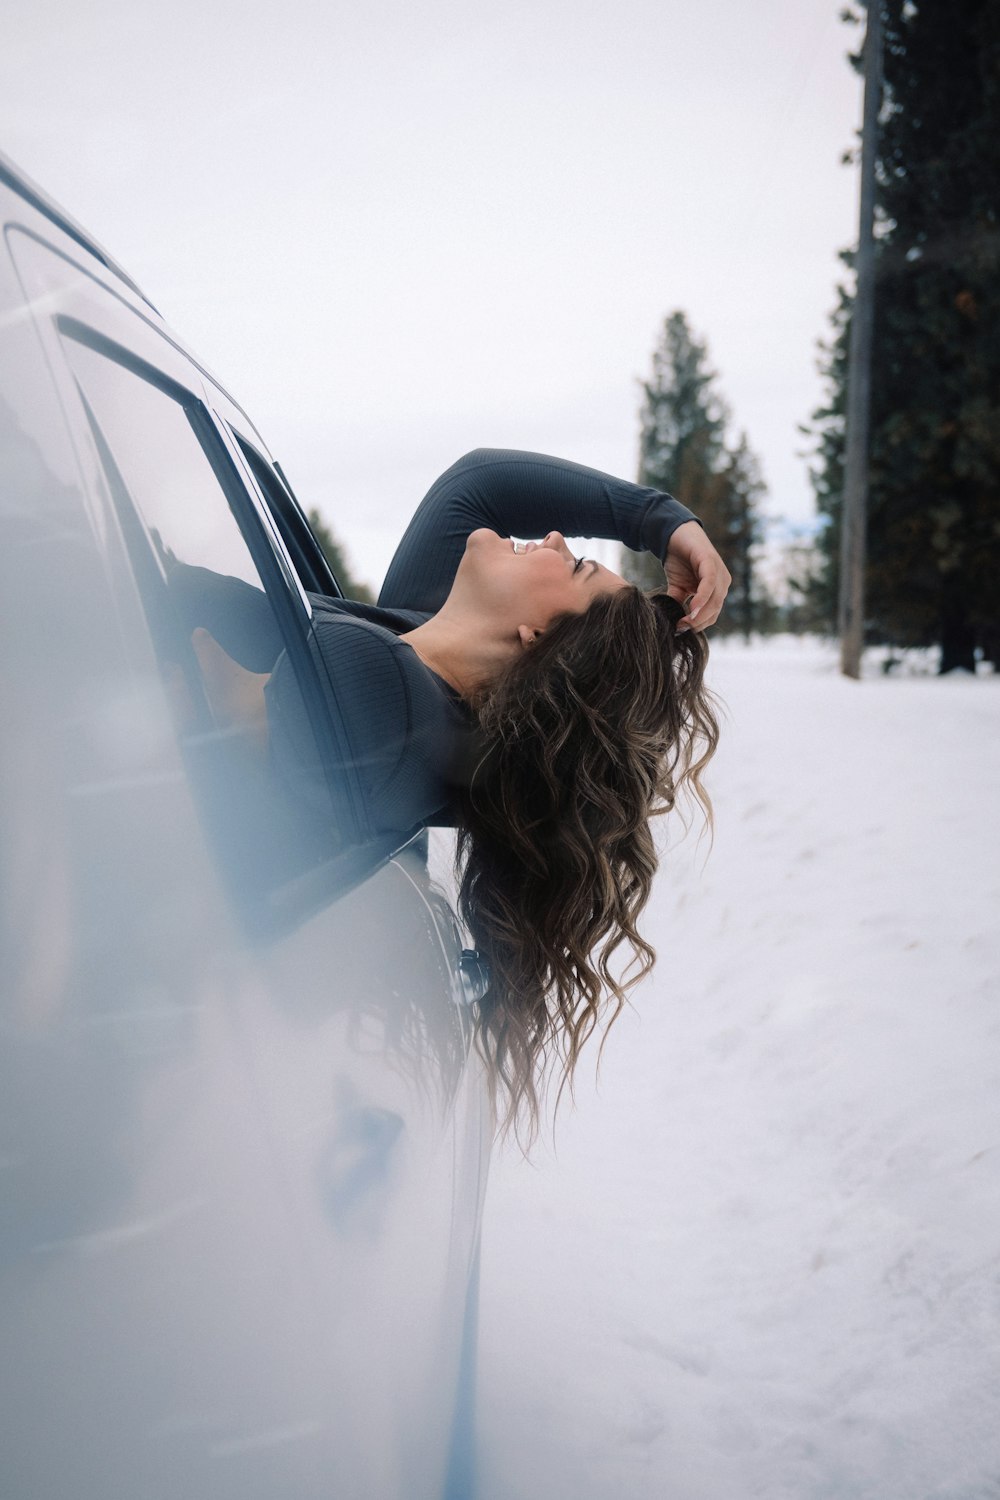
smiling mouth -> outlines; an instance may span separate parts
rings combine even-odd
[[[511,544],[513,552],[516,554],[522,554],[527,552],[527,543],[512,540]]]

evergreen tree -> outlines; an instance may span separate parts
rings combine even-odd
[[[811,423],[799,427],[801,432],[815,440],[814,462],[808,471],[823,526],[816,538],[817,565],[802,565],[798,587],[804,612],[822,632],[836,635],[840,572],[841,526],[841,502],[844,480],[847,355],[852,298],[847,286],[840,284],[837,289],[838,304],[831,318],[833,332],[830,341],[821,341],[819,367],[826,380],[828,394],[825,404],[813,413]],[[853,252],[843,251],[840,257],[848,267],[853,263]]]
[[[343,547],[337,540],[318,509],[313,508],[308,511],[307,519],[313,532],[320,544],[332,571],[347,598],[367,603],[375,603],[375,595],[367,584],[354,578]]]
[[[940,671],[974,667],[976,645],[995,663],[1000,650],[1000,385],[1000,0],[881,0],[885,24],[885,79],[877,152],[877,243],[866,595],[869,639],[886,638],[902,646],[941,645]],[[826,367],[831,398],[814,418],[821,447],[816,477],[818,504],[831,519],[826,540],[829,563],[823,585],[836,586],[836,540],[843,455],[843,411],[850,296],[842,290]]]
[[[822,634],[831,632],[829,602],[819,584],[820,576],[826,571],[823,553],[814,540],[789,540],[781,550],[778,565],[780,574],[778,586],[783,597],[775,627],[796,634]]]
[[[699,517],[731,572],[735,582],[717,629],[743,629],[747,634],[764,621],[764,594],[756,591],[753,550],[762,538],[762,521],[757,506],[765,491],[758,464],[743,433],[735,449],[728,451],[724,439],[729,410],[715,387],[716,375],[709,366],[707,345],[693,333],[683,312],[676,311],[667,317],[653,355],[652,379],[644,382],[641,416],[639,482],[670,493]],[[622,549],[621,567],[624,575],[646,589],[663,583],[663,568],[652,556]]]
[[[638,483],[666,491],[700,515],[705,491],[713,477],[722,447],[726,412],[713,387],[716,375],[708,366],[707,346],[693,335],[684,312],[676,311],[666,318],[654,354],[651,380],[642,382],[644,396],[641,412],[640,449]],[[622,549],[621,564],[624,576],[648,589],[664,582],[662,568],[652,556]]]
[[[741,630],[748,640],[755,629],[760,630],[772,621],[772,613],[766,593],[758,587],[755,572],[755,549],[763,539],[763,520],[757,504],[766,492],[759,463],[749,446],[746,434],[742,432],[736,447],[727,455],[725,465],[718,477],[716,504],[702,513],[701,518],[734,578],[725,611],[719,622],[720,627]]]
[[[722,448],[727,412],[714,387],[716,373],[709,368],[706,342],[695,337],[682,310],[667,316],[654,356],[652,380],[643,383],[645,397],[640,440],[640,465],[646,481],[660,489],[668,478],[677,499],[683,477],[713,471]]]

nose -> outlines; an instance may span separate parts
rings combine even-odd
[[[550,531],[543,539],[540,545],[563,554],[569,556],[569,550],[564,538],[563,534],[557,531]]]

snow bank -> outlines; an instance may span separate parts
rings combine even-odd
[[[709,784],[717,807],[714,850],[672,832],[646,925],[661,958],[608,1042],[598,1091],[584,1069],[575,1112],[562,1114],[555,1145],[525,1163],[510,1149],[495,1161],[485,1224],[480,1410],[483,1500],[835,1500],[983,1500],[1000,1496],[1000,805],[997,787],[1000,677],[882,676],[874,662],[860,685],[840,678],[832,646],[787,640],[763,644],[717,643],[710,675],[730,714]]]

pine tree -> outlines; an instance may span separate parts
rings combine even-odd
[[[844,479],[847,358],[852,297],[847,285],[837,286],[838,305],[831,316],[832,338],[820,343],[819,370],[825,378],[828,394],[825,404],[813,412],[811,422],[798,428],[804,435],[815,440],[815,449],[809,473],[817,508],[823,525],[816,539],[817,565],[802,565],[799,589],[804,612],[821,631],[836,634],[840,577],[841,525],[841,501]],[[848,267],[853,263],[853,252],[843,251],[840,257]]]
[[[905,646],[941,646],[940,671],[974,667],[977,644],[995,663],[1000,653],[1000,268],[1000,0],[882,0],[885,29],[885,88],[877,151],[877,245],[868,529],[867,635]],[[825,365],[831,398],[813,418],[821,449],[815,477],[818,505],[832,520],[825,540],[829,562],[822,584],[834,591],[842,463],[845,362],[851,299],[843,289]]]
[[[755,591],[754,551],[764,532],[758,504],[765,491],[759,465],[744,434],[731,452],[724,441],[729,409],[715,387],[716,373],[709,366],[707,344],[692,332],[684,312],[676,311],[666,318],[654,355],[651,380],[643,382],[638,482],[672,494],[697,515],[732,573],[735,582],[717,629],[742,629],[747,634],[763,620],[764,595]],[[646,588],[663,584],[663,568],[652,556],[623,549],[621,567],[626,577]]]
[[[723,444],[727,411],[714,389],[715,375],[708,365],[707,345],[694,335],[683,312],[678,310],[667,317],[653,355],[651,379],[643,382],[638,483],[668,492],[701,516],[706,493],[713,482]],[[663,583],[663,569],[652,556],[623,549],[621,563],[624,575],[645,588]]]
[[[640,442],[640,464],[648,484],[668,479],[679,490],[683,475],[713,470],[722,448],[727,412],[724,404],[714,388],[716,374],[708,366],[707,344],[694,335],[683,312],[678,310],[666,317],[660,341],[653,354],[653,379],[643,383],[645,397]]]
[[[720,628],[740,629],[748,640],[755,629],[762,629],[771,616],[770,602],[757,586],[755,572],[755,549],[763,539],[763,519],[758,508],[758,502],[766,492],[758,460],[750,448],[745,431],[729,454],[719,476],[719,489],[716,507],[700,517],[734,577],[725,611],[719,622]]]

